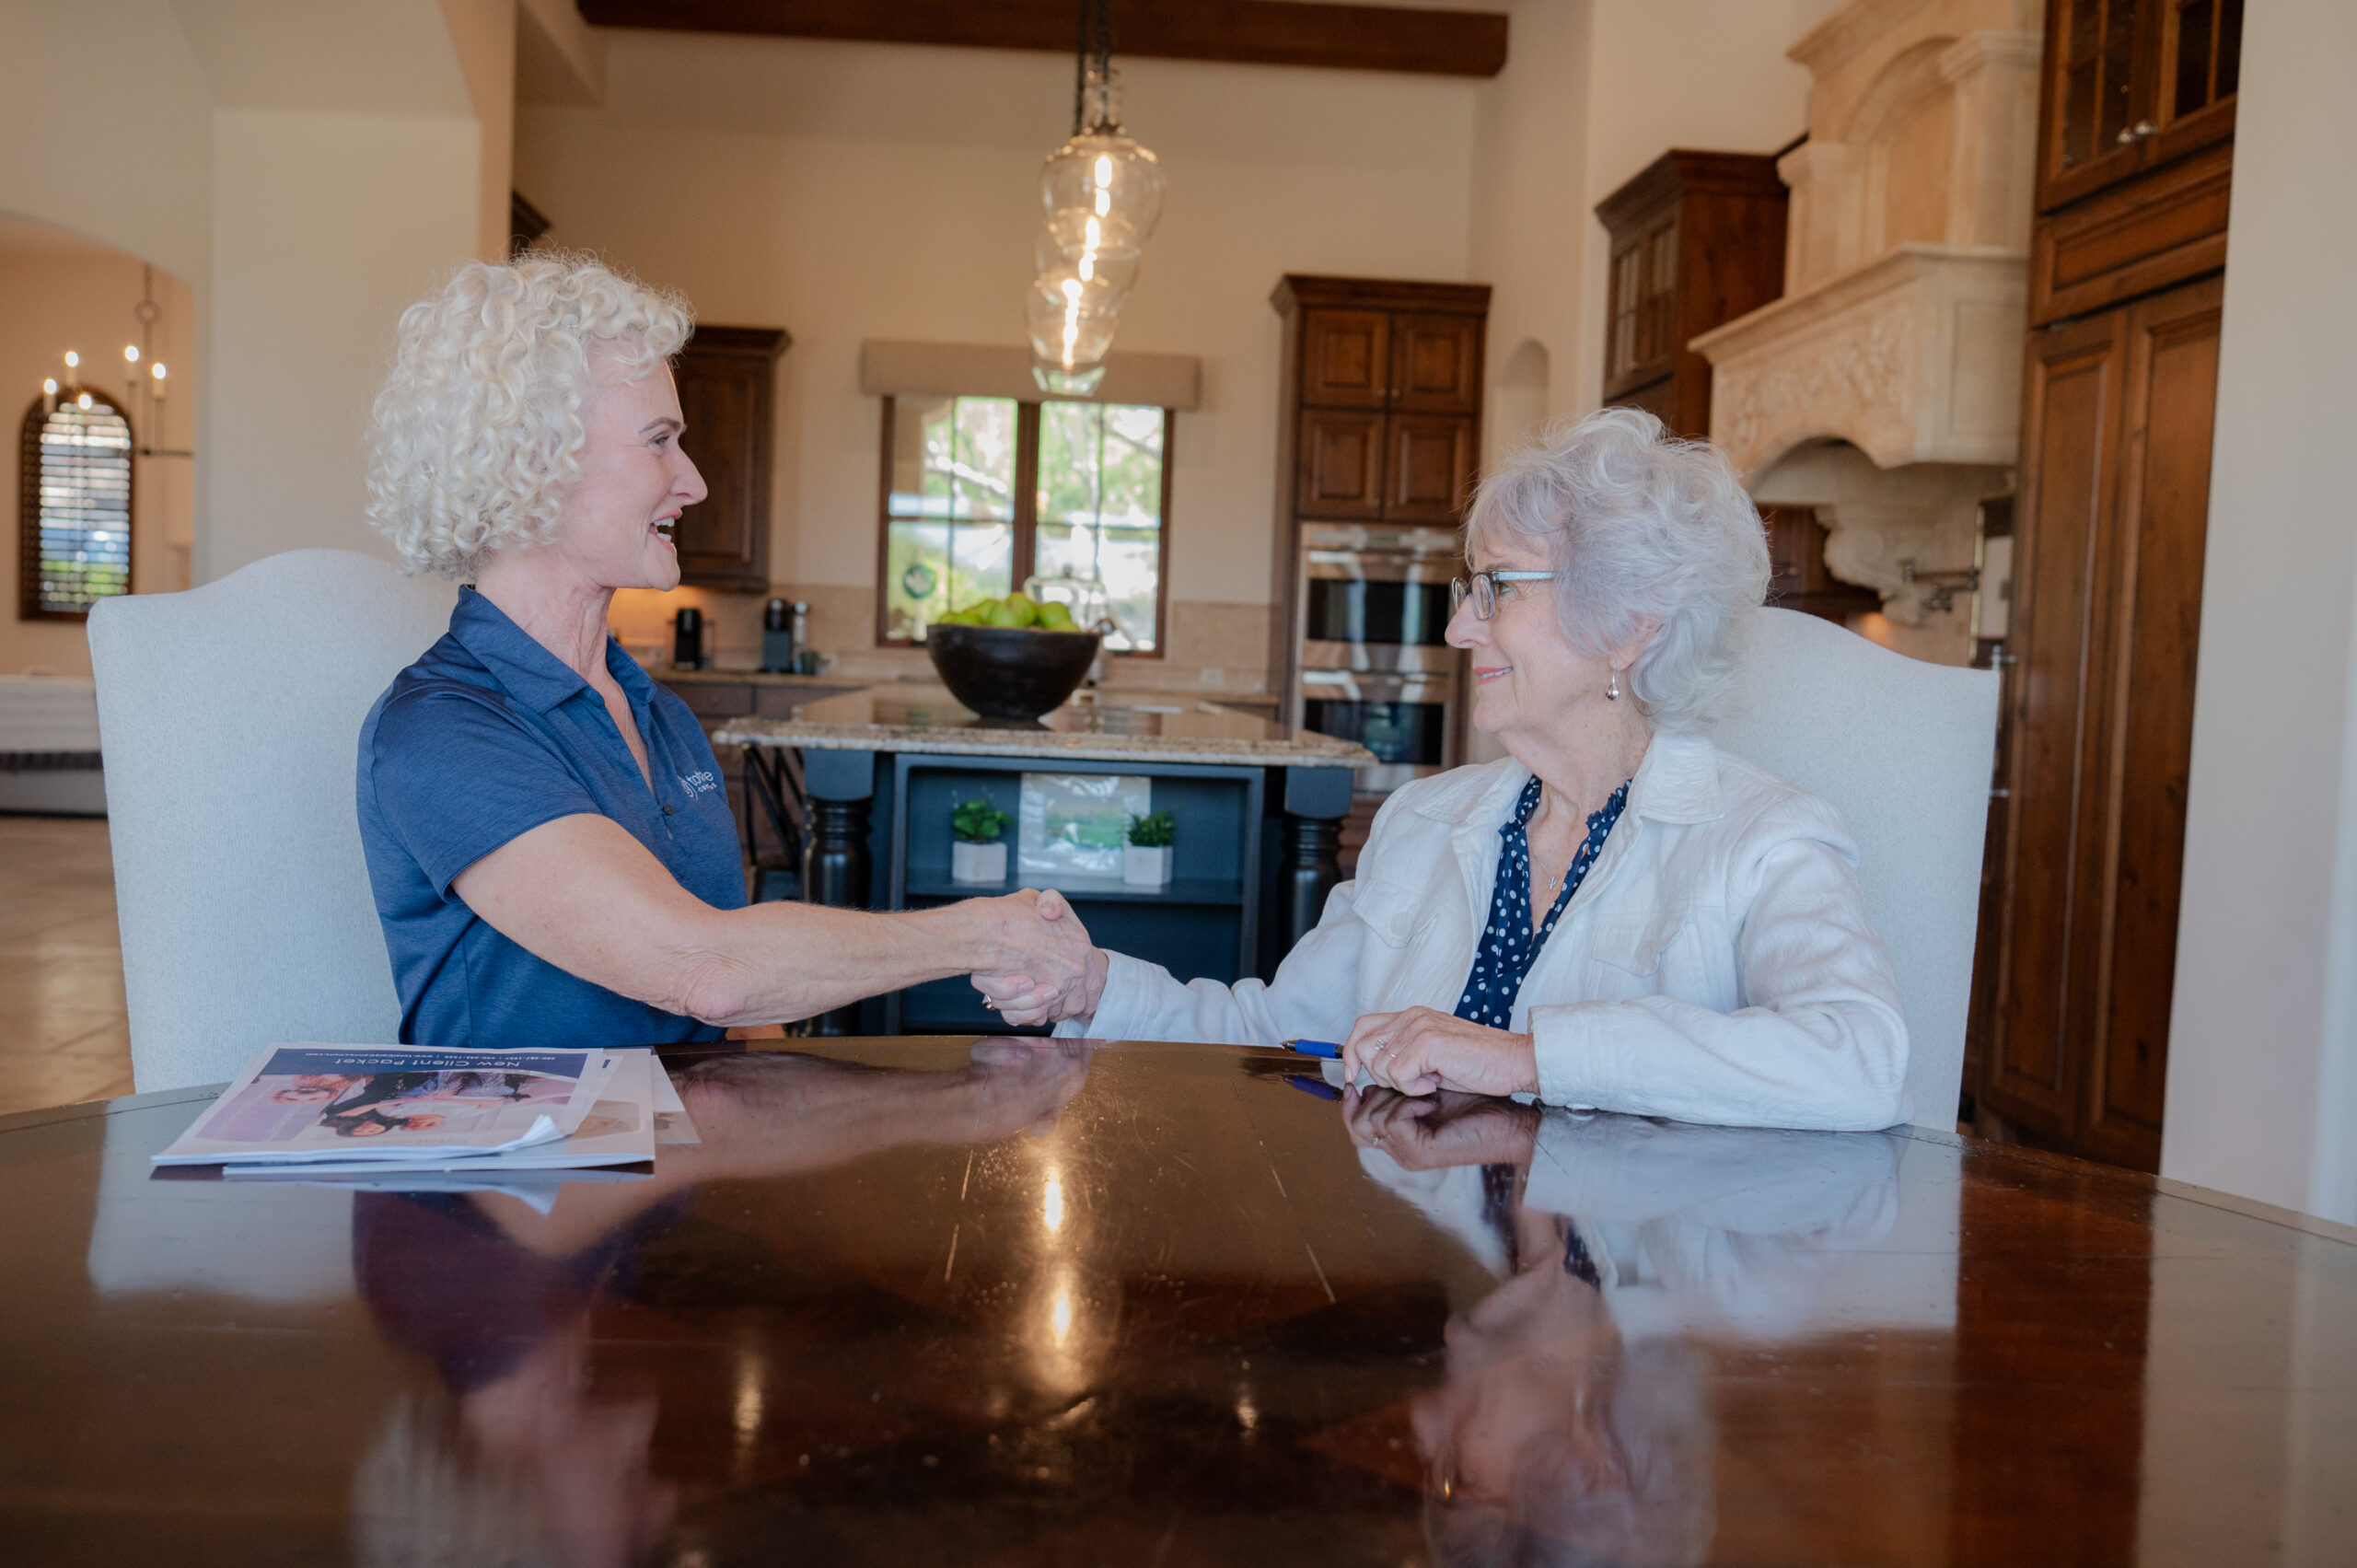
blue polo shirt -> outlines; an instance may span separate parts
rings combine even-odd
[[[716,908],[741,908],[747,900],[736,828],[713,749],[693,714],[609,639],[607,667],[626,695],[651,763],[653,792],[599,697],[587,682],[470,587],[462,588],[446,635],[400,675],[370,711],[360,732],[357,776],[358,825],[402,1011],[401,1042],[444,1048],[523,1049],[681,1042],[719,1037],[721,1029],[622,996],[541,960],[483,922],[450,889],[454,879],[477,860],[533,828],[567,815],[598,814],[620,823],[693,894]]]

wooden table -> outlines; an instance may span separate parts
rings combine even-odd
[[[1833,1135],[1715,1130],[1461,1101],[1426,1118],[1390,1098],[1349,1111],[1300,1058],[1221,1047],[997,1042],[861,1040],[674,1062],[705,1142],[665,1154],[650,1178],[563,1185],[545,1215],[519,1199],[156,1178],[146,1161],[200,1109],[203,1092],[142,1097],[0,1121],[0,1560],[13,1564],[479,1562],[1207,1564],[1215,1562],[2351,1563],[2357,1551],[2357,1256],[2352,1233],[2136,1175],[1920,1132]]]

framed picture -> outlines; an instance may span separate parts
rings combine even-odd
[[[1128,819],[1151,811],[1151,780],[1144,776],[1032,772],[1022,773],[1016,871],[1021,874],[1121,877]]]

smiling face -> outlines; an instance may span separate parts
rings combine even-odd
[[[1447,627],[1446,642],[1469,652],[1473,684],[1472,723],[1511,747],[1517,738],[1559,739],[1584,704],[1600,704],[1612,674],[1611,662],[1581,655],[1564,637],[1555,609],[1556,581],[1498,583],[1496,614],[1487,621],[1478,619],[1471,598],[1457,608]],[[1476,544],[1472,564],[1476,570],[1548,571],[1555,564],[1535,542],[1508,533],[1501,541]]]
[[[593,389],[580,411],[586,439],[578,458],[583,476],[564,500],[552,546],[576,573],[598,588],[675,588],[681,578],[676,549],[668,534],[683,509],[704,499],[708,487],[679,442],[684,424],[672,376],[660,366],[633,380],[612,356],[592,353]]]

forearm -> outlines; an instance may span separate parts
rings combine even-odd
[[[667,963],[679,1001],[672,1008],[713,1024],[738,1026],[792,1022],[873,995],[969,972],[988,963],[997,953],[961,908],[877,913],[795,902],[770,902],[726,912],[703,906],[668,944]]]
[[[452,889],[482,919],[534,955],[594,984],[658,1007],[720,1025],[756,1025],[800,1019],[867,995],[990,967],[1010,967],[1023,956],[1009,945],[1014,933],[997,900],[979,900],[932,911],[873,913],[784,901],[721,911],[694,897],[619,826],[601,817],[563,818],[519,836],[459,874]]]
[[[1886,1005],[1865,1000],[1749,1008],[1727,1015],[1665,995],[1616,1003],[1593,1002],[1531,1008],[1540,1097],[1548,1103],[1724,1125],[1857,1131],[1880,1129],[1904,1120],[1907,1047],[1904,1021]]]

